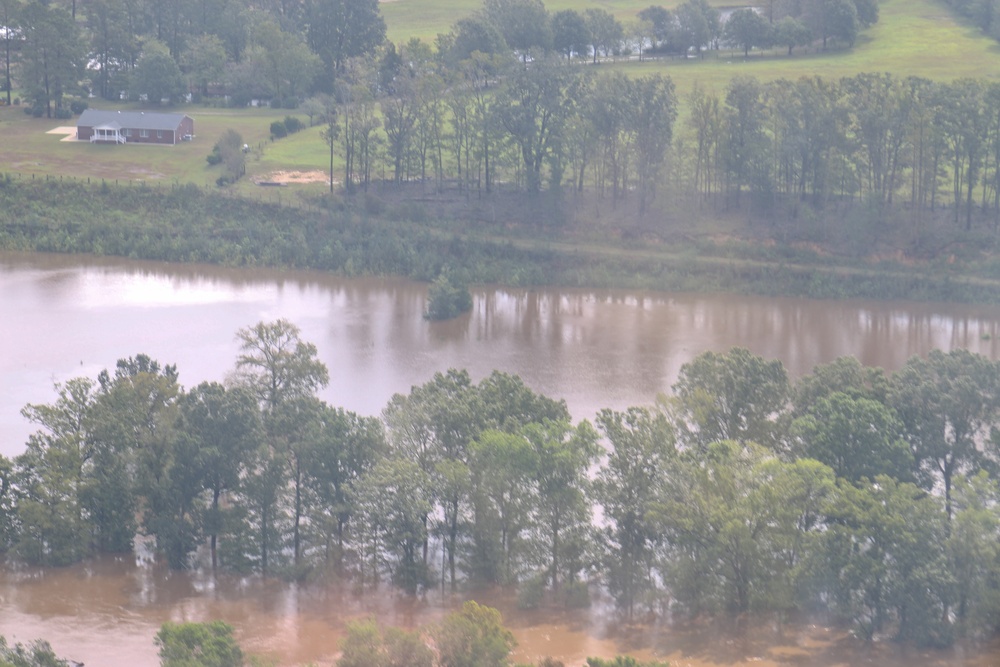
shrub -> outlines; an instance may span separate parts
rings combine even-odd
[[[288,132],[283,121],[273,121],[270,126],[270,133],[272,138],[282,138],[287,136]]]
[[[442,273],[431,285],[428,296],[428,309],[425,317],[430,320],[435,321],[450,319],[470,310],[472,306],[472,297],[465,283],[452,277],[447,273]]]
[[[546,585],[545,577],[539,575],[522,582],[518,590],[518,599],[517,604],[519,609],[535,609],[539,607],[543,599]]]
[[[73,113],[70,109],[62,107],[58,107],[55,111],[55,118],[63,120],[73,118]]]
[[[292,134],[304,129],[305,125],[296,117],[290,116],[286,116],[283,123],[288,134]]]
[[[207,163],[211,166],[217,165],[221,163],[223,159],[218,149],[218,145],[213,150],[206,158]]]
[[[70,105],[70,108],[73,114],[78,115],[82,114],[89,106],[88,102],[81,100],[73,100]]]

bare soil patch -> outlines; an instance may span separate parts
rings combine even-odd
[[[60,126],[47,131],[46,134],[59,135],[66,135],[59,141],[64,142],[71,142],[78,141],[77,134],[77,128],[74,126]]]
[[[292,184],[321,183],[327,184],[330,178],[326,172],[318,170],[312,170],[310,171],[279,171],[273,172],[255,180],[257,184],[269,183]],[[333,184],[337,184],[336,179]]]

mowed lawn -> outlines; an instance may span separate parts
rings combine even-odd
[[[276,188],[263,188],[253,184],[280,171],[327,172],[330,154],[317,126],[272,143],[269,139],[271,122],[292,114],[305,122],[307,117],[294,111],[257,109],[231,110],[191,105],[162,110],[186,112],[195,119],[195,140],[172,146],[129,145],[125,146],[59,142],[62,136],[46,134],[48,130],[76,122],[29,118],[18,108],[0,108],[0,171],[25,177],[51,175],[99,179],[213,185],[223,168],[209,167],[204,159],[225,130],[234,128],[253,149],[247,161],[247,177],[235,187],[241,194],[272,198],[281,196]],[[1000,80],[1000,45],[974,27],[955,19],[937,0],[881,0],[881,21],[862,35],[853,49],[800,53],[788,58],[782,48],[749,57],[727,51],[709,54],[705,59],[671,59],[598,65],[600,71],[619,69],[635,75],[662,73],[672,77],[683,99],[696,84],[721,94],[734,75],[752,75],[764,80],[818,75],[831,80],[861,72],[889,72],[898,76],[914,75],[943,81],[966,77]],[[381,5],[395,39],[447,31],[455,19],[480,7],[480,0],[399,0]],[[552,0],[546,4],[553,11],[570,5],[580,9],[598,5],[625,18],[649,4],[649,0],[607,0],[573,5],[572,0]],[[325,183],[282,187],[287,192],[324,190]],[[408,24],[406,11],[412,13],[413,22]],[[341,169],[338,156],[334,169]],[[726,0],[712,0],[721,6]]]
[[[46,134],[55,127],[75,125],[76,120],[35,119],[25,115],[18,107],[0,108],[0,172],[28,178],[34,175],[60,175],[97,180],[143,181],[151,183],[192,183],[200,185],[213,184],[223,170],[220,166],[210,167],[205,159],[224,132],[229,129],[237,131],[252,149],[247,162],[248,176],[261,176],[267,169],[314,169],[323,162],[317,158],[328,154],[326,146],[319,137],[319,128],[313,128],[277,142],[270,142],[270,123],[295,112],[287,110],[233,110],[186,106],[147,110],[189,114],[195,121],[195,139],[172,146],[134,144],[120,145],[59,141],[66,135]],[[308,120],[300,114],[300,121]]]

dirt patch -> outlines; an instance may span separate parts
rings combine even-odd
[[[272,184],[276,183],[281,184],[295,184],[318,183],[328,184],[329,180],[328,173],[318,170],[311,171],[281,171],[273,172],[254,181],[258,184]],[[337,184],[336,179],[333,184]]]

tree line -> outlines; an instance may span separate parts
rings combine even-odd
[[[228,382],[181,388],[177,369],[141,355],[119,361],[114,370],[60,384],[54,404],[25,406],[22,414],[39,427],[19,457],[0,460],[0,543],[11,559],[38,565],[66,565],[102,552],[128,552],[140,536],[174,568],[202,567],[306,579],[329,571],[365,587],[391,584],[409,593],[493,584],[517,590],[521,605],[586,605],[593,586],[604,587],[627,617],[638,611],[699,614],[822,610],[848,621],[865,637],[891,636],[941,646],[958,636],[989,636],[996,630],[1000,599],[999,364],[963,350],[912,358],[893,375],[842,357],[792,384],[780,362],[763,360],[744,349],[702,354],[682,367],[676,384],[655,406],[601,411],[594,420],[572,424],[565,403],[534,393],[515,376],[496,372],[476,383],[465,371],[451,370],[392,398],[380,417],[365,417],[325,404],[315,396],[330,374],[293,324],[280,319],[239,330],[240,352]]]
[[[107,100],[129,98],[173,102],[183,97],[227,96],[238,107],[254,98],[293,108],[311,94],[334,91],[352,58],[380,61],[384,74],[399,63],[401,55],[432,48],[416,38],[397,46],[386,40],[386,27],[376,0],[310,0],[306,2],[227,0],[188,0],[166,8],[149,0],[103,0],[82,4],[78,13],[76,1],[51,3],[40,0],[4,0],[0,3],[4,64],[2,87],[9,103],[16,83],[37,115],[67,115],[63,96],[90,93]],[[458,73],[459,64],[476,52],[517,57],[524,62],[551,54],[583,60],[622,55],[656,53],[687,55],[727,44],[741,49],[803,46],[833,40],[850,47],[859,31],[878,20],[878,6],[873,0],[808,0],[768,3],[766,19],[760,11],[740,10],[728,21],[704,0],[687,0],[674,11],[653,5],[625,23],[603,9],[547,11],[541,0],[485,0],[481,10],[456,22],[448,33],[438,35],[433,46],[438,65]]]

